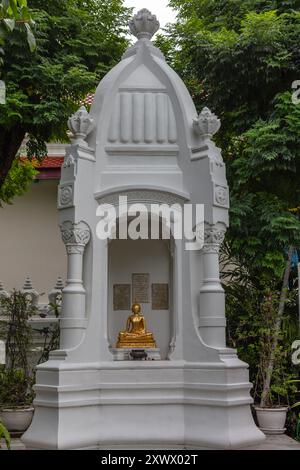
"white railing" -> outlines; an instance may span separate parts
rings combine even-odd
[[[28,321],[32,329],[32,333],[33,347],[30,351],[38,357],[40,352],[43,348],[45,340],[45,334],[54,328],[59,321],[58,317],[60,312],[62,300],[62,290],[64,287],[64,281],[59,277],[53,289],[48,292],[48,303],[41,302],[40,299],[43,294],[39,294],[36,289],[35,289],[29,276],[25,280],[23,287],[19,291],[25,294],[27,300],[34,308],[35,313],[32,316]],[[9,298],[12,293],[5,290],[3,282],[0,281],[0,298]],[[3,351],[5,351],[5,339],[3,336],[0,340],[0,364],[4,362]],[[0,306],[0,321],[7,321],[7,317],[1,310],[1,304]],[[34,356],[32,359],[33,366],[36,364]]]
[[[58,278],[54,287],[48,293],[48,303],[42,302],[40,300],[41,296],[44,295],[37,292],[32,283],[31,278],[27,275],[23,287],[19,290],[26,296],[26,300],[32,304],[32,306],[38,310],[38,314],[41,319],[47,319],[55,317],[55,311],[54,306],[58,306],[57,307],[59,311],[62,301],[62,291],[64,287],[64,283],[61,277]],[[6,298],[10,297],[11,293],[5,290],[4,284],[0,280],[0,298]],[[0,317],[1,315],[1,305],[0,307]]]

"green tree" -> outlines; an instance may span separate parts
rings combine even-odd
[[[89,92],[94,90],[100,79],[119,59],[127,44],[125,37],[125,26],[128,20],[128,10],[122,6],[122,0],[52,0],[48,2],[41,0],[30,0],[31,15],[35,23],[34,33],[37,46],[32,54],[28,47],[24,47],[24,28],[16,26],[13,35],[8,35],[4,47],[4,63],[0,77],[6,84],[7,94],[6,105],[0,105],[0,188],[2,187],[17,155],[24,137],[28,135],[27,153],[29,157],[44,157],[46,150],[45,143],[53,140],[66,141],[66,127],[67,119]],[[17,171],[22,172],[20,164]]]
[[[252,286],[255,292],[273,292],[278,299],[277,312],[268,365],[269,374],[265,379],[263,394],[267,398],[274,369],[274,363],[279,344],[287,297],[288,278],[291,270],[291,254],[294,247],[300,247],[300,227],[299,220],[300,190],[299,170],[300,164],[299,144],[300,134],[300,105],[292,104],[291,91],[292,83],[300,77],[300,53],[298,40],[300,31],[300,2],[296,0],[285,1],[231,0],[173,0],[169,3],[178,10],[178,22],[167,29],[166,35],[158,37],[157,41],[166,53],[168,59],[187,83],[199,110],[206,104],[221,117],[223,125],[217,141],[222,146],[231,192],[231,225],[224,250],[227,259],[234,260],[238,268],[231,272],[231,278],[242,282],[247,296],[247,286]],[[237,304],[241,304],[241,299],[236,297]]]
[[[293,104],[291,98],[292,83],[300,77],[300,51],[298,44],[300,29],[300,1],[285,1],[231,0],[211,2],[207,0],[173,0],[169,3],[179,11],[178,23],[169,27],[165,36],[160,36],[157,41],[166,52],[168,58],[187,83],[199,109],[207,105],[221,117],[223,125],[218,139],[223,149],[231,192],[231,226],[227,240],[230,245],[232,256],[239,258],[242,265],[246,267],[253,279],[276,286],[281,284],[286,259],[285,255],[289,246],[299,246],[299,219],[296,213],[289,210],[300,206],[299,179],[299,167],[300,107]]]
[[[231,178],[232,200],[230,239],[232,253],[238,258],[241,265],[246,266],[258,286],[276,286],[281,279],[285,265],[287,246],[300,247],[300,221],[298,215],[298,208],[300,204],[300,183],[299,179],[300,163],[300,151],[299,147],[300,129],[300,106],[295,106],[292,101],[290,92],[284,92],[275,96],[269,118],[265,120],[260,119],[248,130],[240,136],[232,139],[231,151],[236,156],[229,162]]]
[[[259,120],[236,141],[236,157],[231,167],[235,178],[232,184],[233,194],[233,206],[232,225],[230,236],[231,248],[229,252],[239,259],[239,264],[245,266],[257,286],[262,289],[265,284],[275,292],[278,288],[279,280],[282,279],[281,291],[278,300],[277,314],[274,319],[269,354],[265,362],[266,368],[264,376],[261,403],[262,407],[270,403],[271,383],[276,361],[284,316],[284,310],[288,295],[288,285],[291,272],[291,260],[294,248],[300,246],[300,221],[298,215],[299,207],[300,193],[299,171],[300,167],[299,139],[300,135],[300,107],[293,105],[290,91],[275,96],[273,110],[268,120]],[[284,252],[288,246],[288,253]]]

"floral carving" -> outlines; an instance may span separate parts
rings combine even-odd
[[[60,189],[60,201],[59,201],[61,206],[67,206],[73,203],[73,190],[72,186],[68,185],[70,186],[62,186]]]
[[[228,206],[228,201],[229,197],[228,194],[228,190],[226,187],[220,186],[216,186],[215,189],[215,202],[221,206]]]
[[[205,244],[210,243],[220,245],[223,243],[225,237],[226,231],[225,227],[210,226],[210,227],[205,229],[204,236],[204,238]]]
[[[212,225],[205,223],[204,230],[199,230],[197,236],[198,234],[199,241],[203,240],[203,251],[207,253],[218,253],[221,246],[224,240],[226,232],[226,227],[224,224],[220,223]]]

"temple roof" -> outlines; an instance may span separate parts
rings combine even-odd
[[[137,38],[137,42],[126,51],[121,60],[103,79],[97,88],[90,112],[94,122],[94,128],[87,140],[90,147],[95,148],[99,145],[106,148],[108,154],[132,151],[157,151],[162,148],[166,151],[178,151],[178,128],[185,129],[185,137],[190,136],[191,121],[198,115],[186,86],[176,72],[169,67],[161,51],[151,42],[151,38],[159,28],[157,17],[144,8],[135,15],[129,24],[130,30]]]

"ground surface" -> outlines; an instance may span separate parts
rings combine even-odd
[[[300,450],[300,442],[298,442],[290,438],[289,436],[285,435],[269,435],[271,436],[267,436],[266,440],[262,443],[256,446],[246,448],[243,450]]]
[[[257,446],[249,447],[242,450],[300,450],[300,443],[292,439],[286,435],[275,435],[273,436],[267,436],[266,440],[261,444]],[[24,446],[19,439],[14,438],[12,441],[12,450],[24,450]],[[3,448],[0,450],[4,450]]]

